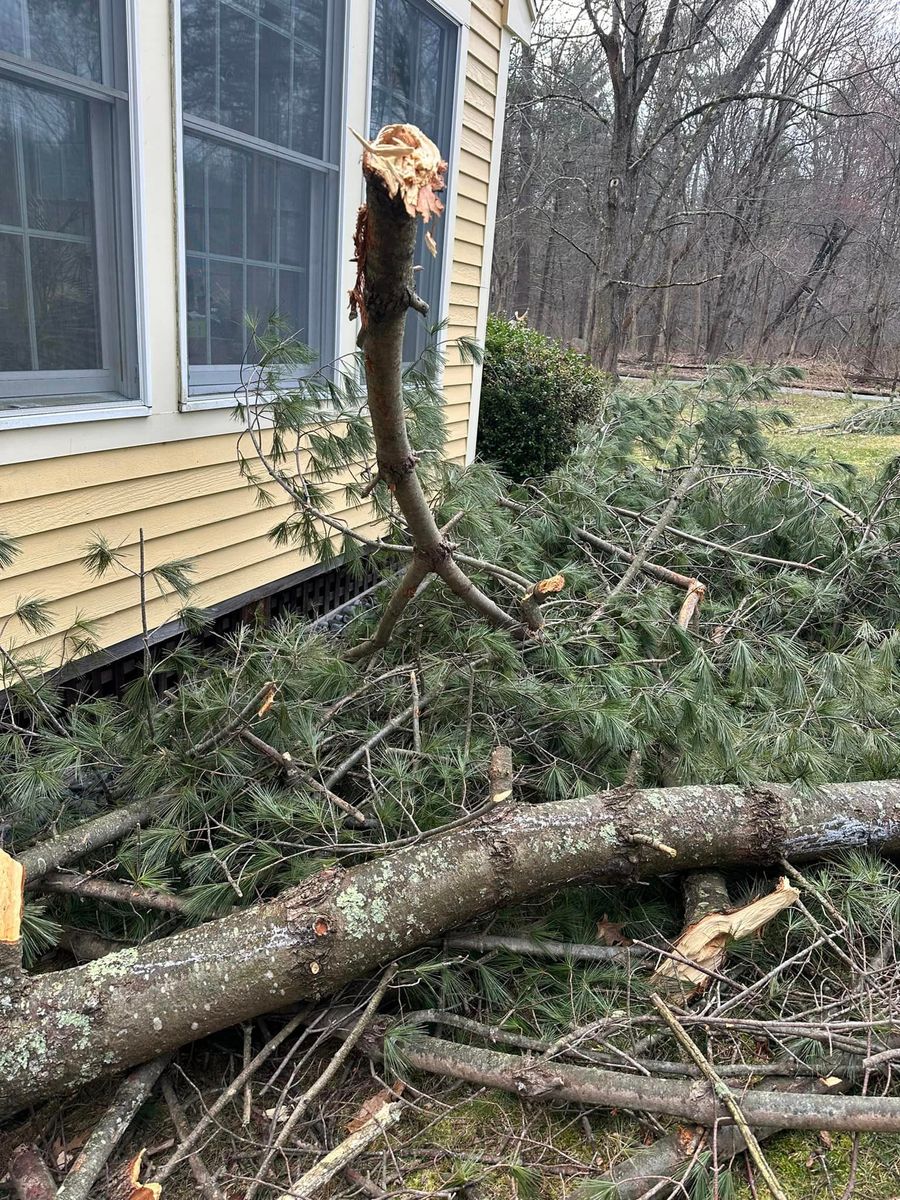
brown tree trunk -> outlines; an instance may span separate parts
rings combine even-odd
[[[27,978],[19,995],[0,994],[0,1117],[239,1022],[301,999],[317,999],[380,965],[494,909],[581,879],[616,881],[723,864],[812,858],[841,847],[876,843],[891,851],[900,850],[900,781],[828,785],[811,796],[784,786],[711,785],[605,794],[557,804],[520,806],[502,804],[478,823],[348,870],[329,869],[267,904],[69,970]],[[672,847],[675,858],[637,837]]]

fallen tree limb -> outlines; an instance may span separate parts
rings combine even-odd
[[[519,935],[455,934],[443,939],[443,945],[450,949],[457,949],[485,953],[498,951],[561,960],[628,963],[633,959],[653,957],[653,952],[642,947],[612,946],[597,944],[571,943]]]
[[[505,1091],[526,1099],[562,1100],[595,1106],[666,1114],[706,1125],[728,1122],[728,1111],[712,1085],[698,1080],[686,1082],[547,1061],[424,1036],[403,1045],[404,1060],[415,1069]],[[741,1108],[748,1125],[786,1129],[900,1132],[900,1098],[780,1092],[756,1089],[742,1095]]]
[[[351,1133],[299,1179],[288,1192],[282,1194],[276,1200],[294,1200],[313,1196],[332,1179],[349,1165],[377,1138],[398,1122],[403,1115],[404,1107],[402,1102],[387,1102],[360,1128]]]
[[[810,795],[784,786],[705,785],[607,794],[547,805],[497,804],[479,820],[348,870],[330,868],[270,902],[68,970],[26,978],[20,998],[0,994],[0,1116],[293,1001],[322,998],[345,983],[494,909],[581,879],[620,881],[707,866],[815,858],[839,848],[875,844],[891,852],[900,849],[900,780],[827,785]],[[633,843],[628,836],[637,830],[676,851],[675,860],[654,846]]]
[[[120,1085],[107,1112],[95,1128],[70,1169],[58,1193],[58,1200],[90,1200],[95,1183],[115,1148],[136,1114],[149,1095],[169,1061],[169,1055],[164,1054],[132,1072]]]
[[[21,853],[17,858],[24,868],[27,886],[31,886],[50,872],[79,859],[92,851],[119,840],[153,817],[164,798],[160,797],[153,800],[145,799],[108,811],[75,826],[47,842],[41,843]]]
[[[75,873],[49,872],[43,879],[41,884],[42,890],[80,897],[125,904],[183,915],[189,911],[189,906],[183,898],[154,888],[125,883],[100,877],[94,878]]]

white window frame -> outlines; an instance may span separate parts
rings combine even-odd
[[[127,92],[67,74],[48,65],[7,53],[0,55],[6,77],[51,85],[65,83],[65,90],[96,100],[124,100],[127,104],[127,120],[120,125],[116,144],[107,144],[108,160],[112,160],[113,180],[118,186],[115,200],[99,194],[94,195],[95,219],[104,220],[104,212],[118,202],[131,226],[131,237],[120,241],[119,250],[128,257],[125,270],[116,272],[97,242],[98,290],[107,292],[101,304],[101,320],[107,323],[103,342],[109,348],[109,325],[117,323],[121,331],[115,341],[122,357],[122,374],[128,382],[123,389],[89,391],[82,386],[93,373],[101,385],[108,382],[110,368],[95,371],[7,373],[8,381],[22,380],[21,396],[12,397],[21,407],[0,409],[0,431],[149,416],[152,409],[148,374],[146,260],[144,217],[142,205],[143,181],[142,134],[136,0],[123,0],[124,28],[124,62]],[[42,377],[60,383],[50,394]],[[100,28],[105,38],[110,28],[108,18]]]
[[[329,4],[342,6],[343,28],[339,46],[326,47],[326,54],[340,53],[340,64],[326,92],[326,104],[338,101],[341,111],[336,130],[334,150],[335,169],[327,171],[333,180],[329,187],[334,200],[325,216],[325,243],[312,251],[323,255],[326,286],[333,282],[337,295],[334,303],[323,302],[323,362],[343,352],[340,315],[344,307],[337,299],[343,297],[341,262],[345,232],[343,216],[346,185],[346,119],[345,102],[349,80],[354,0],[329,0]],[[185,182],[184,159],[185,116],[182,94],[181,0],[170,0],[173,58],[174,135],[179,385],[178,409],[185,413],[234,408],[236,401],[233,387],[201,392],[191,392],[187,329],[187,242],[185,224]],[[210,135],[246,150],[266,150],[267,144],[240,133],[226,139],[213,129]],[[223,367],[194,366],[193,371],[211,378]],[[196,130],[202,137],[204,122],[191,117],[188,136]],[[293,154],[292,158],[303,166],[304,155]],[[326,113],[326,138],[328,134],[328,117]],[[328,262],[330,251],[336,257]]]

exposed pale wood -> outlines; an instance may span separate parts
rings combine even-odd
[[[24,870],[21,864],[4,851],[0,849],[0,969],[2,969],[4,957],[8,963],[14,960],[20,943],[24,890]]]
[[[783,876],[773,891],[737,909],[729,911],[708,911],[684,930],[673,949],[680,958],[668,958],[657,968],[654,980],[678,981],[689,992],[699,991],[708,986],[712,977],[710,973],[718,971],[723,964],[729,943],[747,938],[757,933],[778,914],[795,903],[800,894]]]

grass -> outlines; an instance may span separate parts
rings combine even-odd
[[[843,397],[827,397],[808,394],[784,394],[778,398],[778,406],[792,414],[796,428],[773,431],[772,437],[776,442],[792,452],[808,454],[813,452],[820,458],[850,464],[863,473],[875,475],[892,457],[900,456],[900,434],[849,434],[838,431],[797,432],[799,428],[837,422],[867,406]]]

